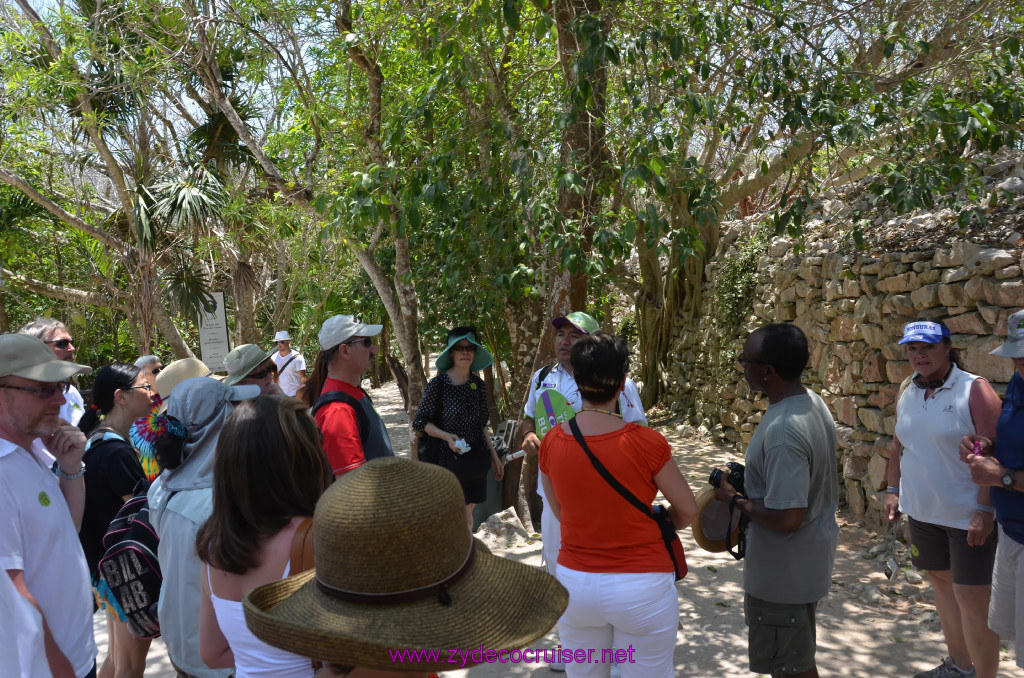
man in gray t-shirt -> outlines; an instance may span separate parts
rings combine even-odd
[[[750,671],[794,678],[815,678],[815,604],[828,593],[838,538],[836,518],[838,488],[835,422],[820,396],[802,385],[800,377],[809,357],[806,337],[797,326],[783,323],[767,325],[750,334],[739,359],[751,389],[768,395],[769,405],[746,450],[745,497],[740,496],[726,480],[715,491],[721,501],[732,502],[748,519],[746,561],[744,569],[745,615],[749,631]]]

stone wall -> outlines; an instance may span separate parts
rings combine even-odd
[[[1008,315],[1024,307],[1021,249],[1024,227],[1024,196],[991,211],[988,224],[968,233],[958,227],[951,211],[903,217],[883,213],[869,237],[869,248],[858,251],[842,237],[853,225],[821,221],[811,225],[805,254],[795,254],[789,239],[773,239],[752,276],[755,289],[751,312],[741,323],[728,325],[716,316],[716,280],[730,253],[759,227],[756,220],[730,223],[706,274],[704,313],[693,325],[679,319],[674,330],[677,338],[672,354],[674,392],[670,407],[718,439],[732,443],[740,457],[768,402],[763,396],[751,396],[736,359],[748,332],[767,322],[792,321],[807,333],[812,351],[804,382],[824,397],[838,425],[841,500],[854,519],[881,528],[889,450],[894,430],[894,403],[899,385],[912,371],[898,342],[905,323],[924,317],[940,317],[951,328],[953,345],[959,350],[964,368],[989,379],[1001,395],[1014,370],[1011,360],[988,355],[1005,338]]]

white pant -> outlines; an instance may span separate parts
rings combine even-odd
[[[673,656],[679,620],[679,605],[673,573],[594,573],[577,571],[558,565],[557,578],[569,592],[569,606],[557,624],[563,648],[573,651],[582,650],[588,653],[594,663],[566,663],[567,678],[609,678],[612,663],[601,663],[602,651],[615,647],[620,652],[629,652],[629,658],[619,664],[621,678],[673,678],[675,674]]]
[[[989,628],[1003,638],[1017,638],[1017,629],[1024,629],[1024,597],[1018,588],[1024,585],[1024,546],[1007,535],[999,525],[998,543],[991,587],[991,598],[988,622]],[[1018,641],[1016,662],[1018,667],[1024,668],[1024,647]]]
[[[561,538],[560,527],[560,521],[554,515],[543,494],[541,494],[543,502],[543,511],[541,517],[542,539],[542,556],[544,564],[548,573],[555,577]]]

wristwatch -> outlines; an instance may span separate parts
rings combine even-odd
[[[1015,475],[1017,471],[1016,469],[1008,469],[1007,472],[1002,475],[1001,480],[1003,487],[1007,489],[1013,489],[1015,481]]]

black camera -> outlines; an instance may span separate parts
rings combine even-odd
[[[716,487],[720,487],[723,476],[740,494],[745,496],[744,479],[744,475],[745,469],[743,465],[737,462],[726,462],[728,473],[716,468],[711,473],[708,481],[711,486]]]

